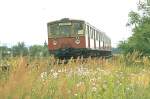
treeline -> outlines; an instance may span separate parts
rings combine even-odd
[[[38,57],[42,57],[43,56],[44,57],[49,55],[48,46],[47,48],[47,43],[46,42],[42,45],[34,45],[27,47],[24,42],[18,42],[18,43],[10,48],[6,46],[0,46],[0,57],[2,58],[9,57],[24,56]]]
[[[143,0],[141,3],[141,0],[139,0],[138,6],[137,4],[138,11],[131,11],[128,16],[129,16],[129,23],[128,21],[127,26],[131,27],[133,33],[131,37],[130,37],[125,41],[121,41],[118,47],[119,47],[119,50],[120,48],[123,54],[131,53],[136,51],[140,53],[145,56],[150,56],[150,0]]]

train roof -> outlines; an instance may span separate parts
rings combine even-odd
[[[84,23],[86,21],[82,20],[78,20],[66,18],[62,18],[62,19],[50,22],[46,23],[48,24],[52,24],[60,22],[71,22],[69,21],[74,22],[83,22]]]

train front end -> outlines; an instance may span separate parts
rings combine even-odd
[[[80,50],[84,50],[86,46],[85,42],[84,29],[84,21],[78,20],[70,20],[66,18],[58,21],[51,22],[47,24],[48,32],[48,48],[51,54],[54,54],[55,57],[61,58],[65,58],[76,57],[80,56],[82,51]]]

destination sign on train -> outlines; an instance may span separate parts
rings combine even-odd
[[[69,23],[59,23],[59,25],[71,25],[70,21]]]

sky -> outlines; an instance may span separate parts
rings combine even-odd
[[[131,29],[130,27],[126,27],[126,23],[128,22],[128,13],[132,10],[136,10],[137,6],[137,1],[139,0],[0,0],[0,45],[10,45],[10,46],[23,41],[27,45],[39,44],[43,44],[48,39],[47,30],[47,23],[52,21],[57,20],[64,18],[68,18],[75,19],[84,20],[88,22],[100,30],[105,32],[111,39],[112,43],[112,47],[116,47],[119,42],[119,41],[127,39],[132,34]]]

